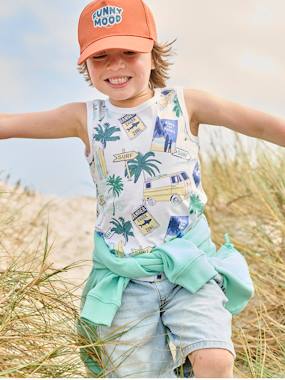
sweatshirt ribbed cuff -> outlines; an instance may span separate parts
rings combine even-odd
[[[207,282],[218,274],[214,267],[208,260],[207,255],[203,254],[193,261],[181,272],[177,275],[175,279],[174,278],[175,283],[183,284],[184,288],[187,283],[187,288],[190,292],[194,293],[200,289]]]

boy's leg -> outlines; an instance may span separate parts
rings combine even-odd
[[[103,359],[105,372],[104,377],[114,377],[118,378],[131,377],[176,377],[172,369],[173,359],[168,345],[166,332],[161,320],[159,306],[160,306],[156,288],[152,283],[140,281],[130,281],[123,294],[122,302],[121,306],[116,314],[111,327],[101,326],[97,327],[97,332],[99,339],[103,343],[106,354]]]
[[[167,329],[170,341],[176,346],[176,357],[175,366],[180,367],[186,360],[186,364],[181,368],[183,373],[189,373],[197,377],[225,377],[221,374],[226,373],[228,377],[233,377],[232,370],[235,357],[235,352],[231,337],[231,328],[232,314],[224,307],[228,300],[222,289],[213,278],[194,294],[179,286],[175,287],[170,297],[167,299],[162,312],[162,320]],[[180,370],[176,368],[176,371],[181,374]]]
[[[207,348],[209,349],[202,349],[194,351],[188,355],[188,357],[192,365],[195,377],[210,378],[210,377],[219,378],[232,378],[233,376],[234,358],[231,352],[225,349]]]

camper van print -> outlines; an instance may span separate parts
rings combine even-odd
[[[147,205],[152,206],[157,202],[165,201],[169,201],[173,204],[180,204],[184,199],[189,197],[191,186],[191,181],[186,171],[180,171],[175,173],[163,175],[158,176],[150,178],[144,183],[144,188],[143,197],[144,201]]]

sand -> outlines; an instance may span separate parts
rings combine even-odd
[[[48,244],[50,250],[47,261],[53,268],[60,269],[75,262],[81,261],[80,266],[69,270],[65,273],[60,274],[64,280],[68,280],[72,289],[72,285],[79,288],[74,290],[74,294],[80,296],[84,283],[91,269],[92,264],[93,236],[96,214],[96,199],[92,197],[86,197],[62,198],[54,196],[49,196],[27,190],[20,187],[16,188],[0,182],[0,269],[4,270],[14,259],[21,263],[21,260],[29,258],[34,268],[39,268],[43,256],[46,231],[48,225]]]

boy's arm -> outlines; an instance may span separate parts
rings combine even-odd
[[[0,113],[0,139],[19,138],[51,139],[55,138],[74,137],[78,137],[82,138],[82,131],[86,117],[86,107],[84,103],[69,103],[58,108],[47,111],[17,114],[8,114]]]
[[[220,125],[231,129],[237,132],[253,137],[263,139],[278,145],[285,146],[285,119],[274,116],[239,104],[213,95],[204,91],[193,89],[185,89],[184,94],[186,106],[194,121],[198,124]]]

